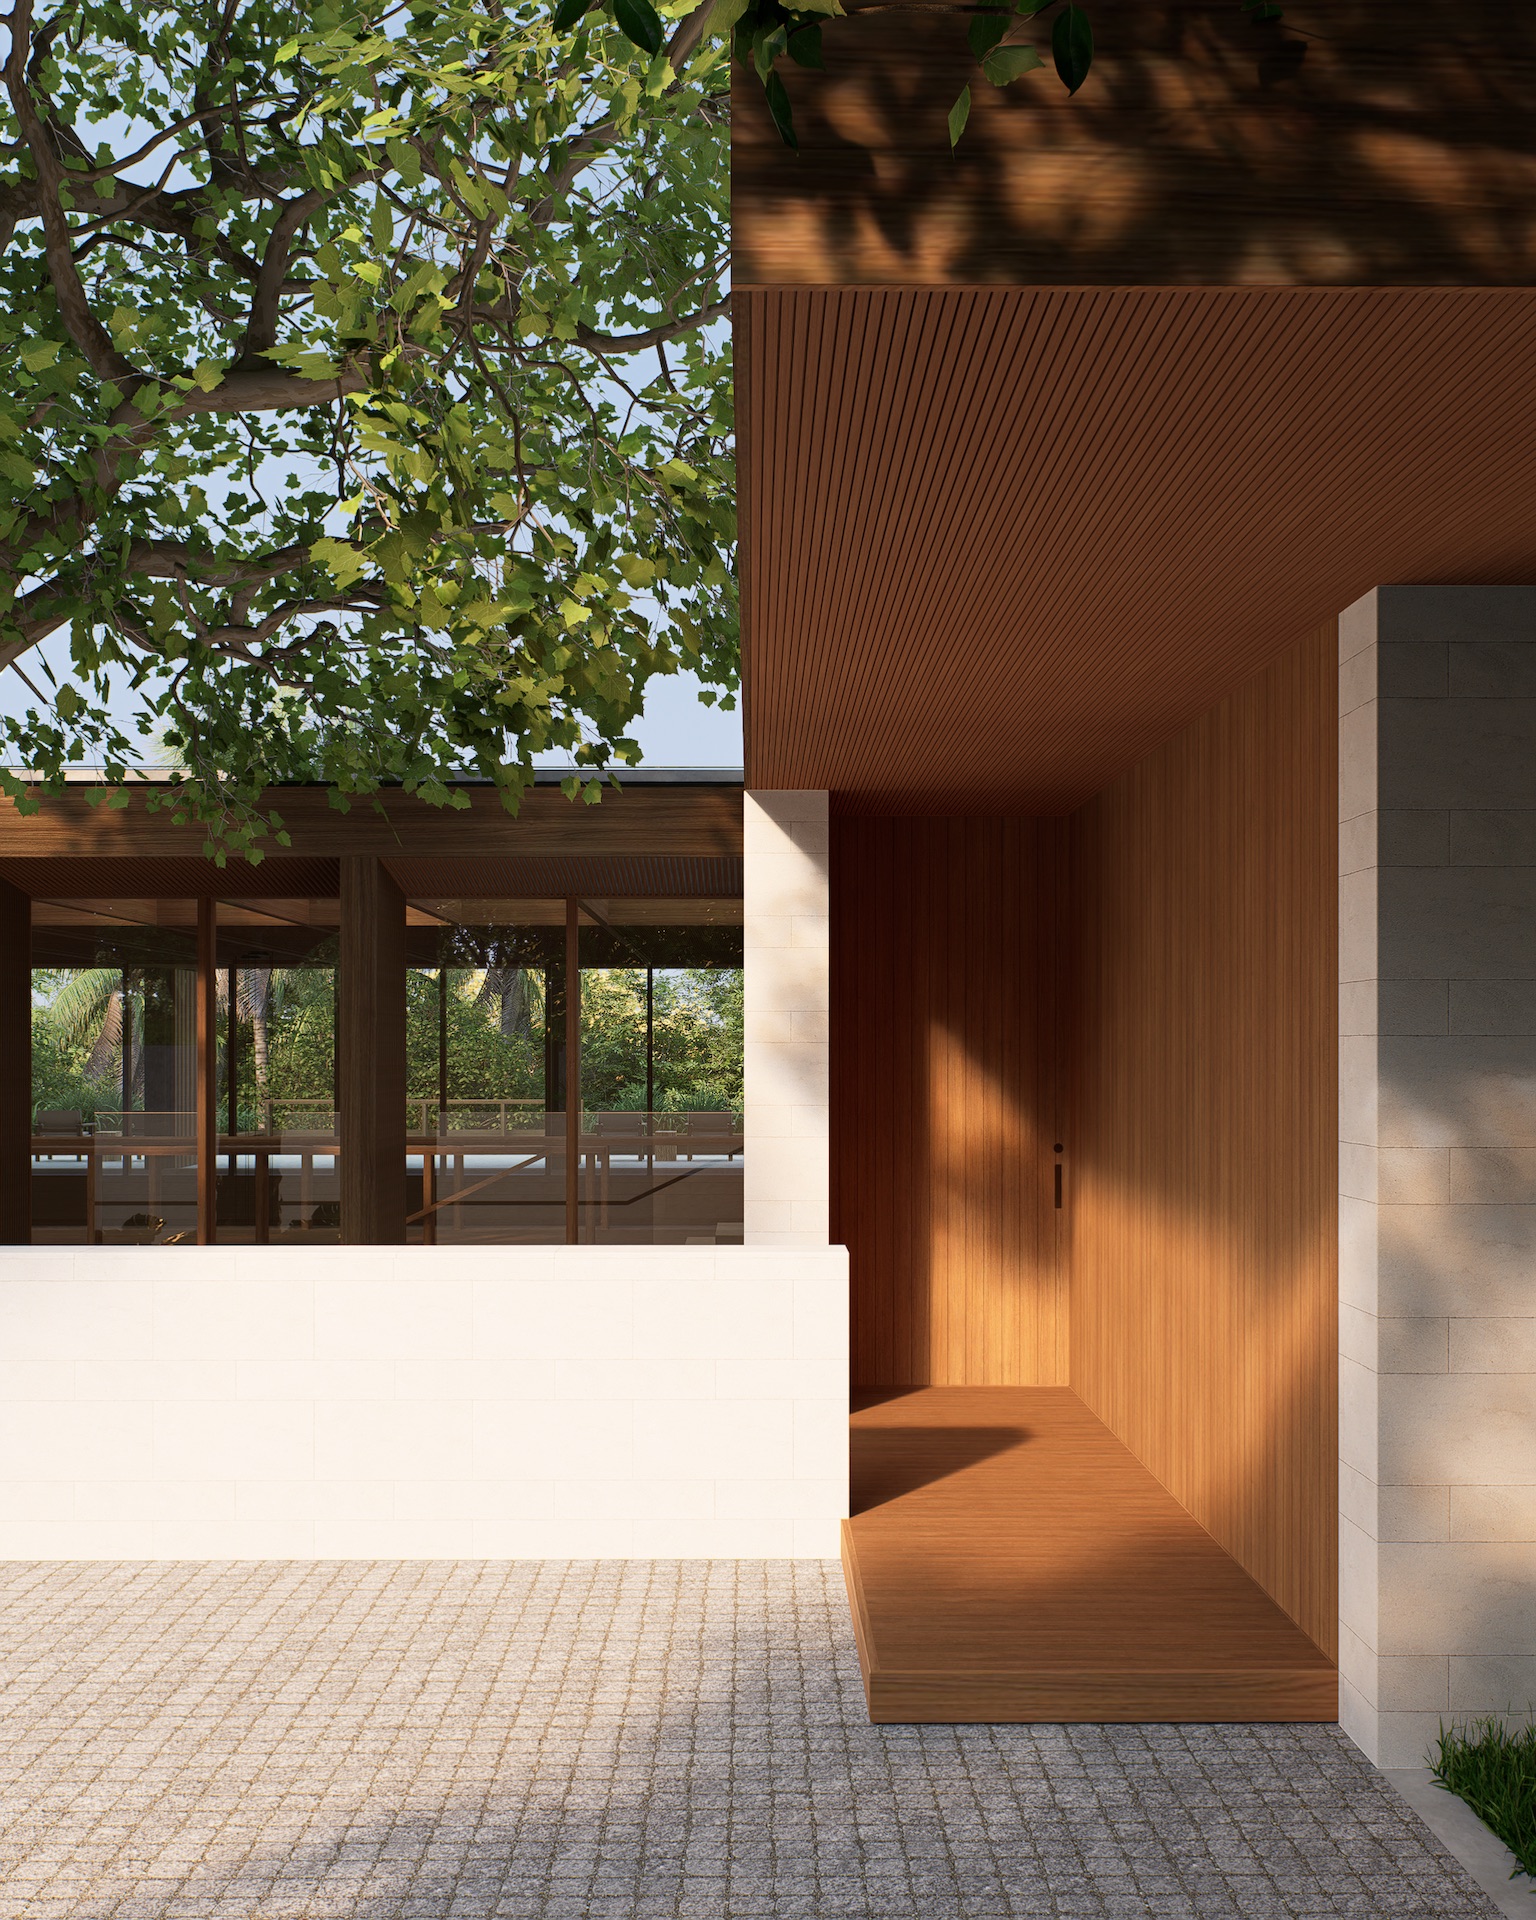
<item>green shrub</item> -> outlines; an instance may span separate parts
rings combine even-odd
[[[1433,1775],[1442,1785],[1462,1799],[1513,1852],[1518,1863],[1516,1871],[1536,1875],[1536,1726],[1512,1731],[1500,1721],[1492,1718],[1448,1729],[1442,1724],[1436,1745],[1427,1756]]]

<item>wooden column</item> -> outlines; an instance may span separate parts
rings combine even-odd
[[[197,1244],[214,1245],[217,1236],[218,1038],[216,982],[217,901],[205,896],[198,899],[195,1022],[195,1118],[197,1197]]]
[[[581,1096],[580,1047],[580,912],[578,899],[566,899],[565,1002],[566,1041],[565,1050],[566,1148],[565,1190],[567,1244],[577,1244],[579,1237],[579,1175]]]
[[[449,1088],[448,973],[446,966],[440,965],[438,969],[438,1052],[437,1095],[438,1121],[436,1130],[439,1135],[446,1133]]]
[[[349,1244],[400,1244],[406,1240],[406,1000],[405,899],[399,887],[377,856],[342,856],[338,1026],[340,1099],[338,1115],[342,1241]]]
[[[239,1135],[238,1090],[238,1056],[239,1020],[238,969],[232,964],[226,971],[226,995],[227,1011],[225,1064],[227,1103],[227,1132],[232,1137]],[[233,1174],[235,1163],[232,1157],[230,1170]]]
[[[31,1234],[31,1147],[32,1109],[31,1012],[31,933],[29,896],[7,882],[0,882],[0,1244],[28,1244]]]

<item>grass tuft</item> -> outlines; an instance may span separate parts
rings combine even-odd
[[[1431,1771],[1440,1784],[1462,1799],[1513,1852],[1517,1862],[1516,1872],[1536,1876],[1536,1725],[1511,1732],[1501,1721],[1491,1718],[1448,1729],[1442,1723],[1436,1747],[1427,1755]]]

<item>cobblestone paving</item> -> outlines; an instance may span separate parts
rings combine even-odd
[[[276,1920],[788,1920],[788,1916],[1000,1920],[1005,1916],[1493,1915],[1495,1909],[1333,1728],[871,1728],[865,1719],[839,1572],[834,1563],[127,1563],[0,1566],[0,1913],[8,1920]]]

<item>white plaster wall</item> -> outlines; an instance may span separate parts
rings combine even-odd
[[[825,1247],[829,1238],[828,1026],[829,1009],[828,796],[824,791],[758,791],[746,793],[744,804],[745,1181],[743,1235],[748,1246]]]
[[[1417,1767],[1442,1718],[1497,1712],[1525,1721],[1536,1698],[1536,588],[1391,587],[1378,589],[1344,614],[1340,628],[1340,861],[1341,1713],[1346,1730],[1383,1767]]]
[[[212,1248],[0,1249],[0,1558],[449,1557],[833,1557],[847,1503],[847,1272],[844,1252],[705,1248]]]

